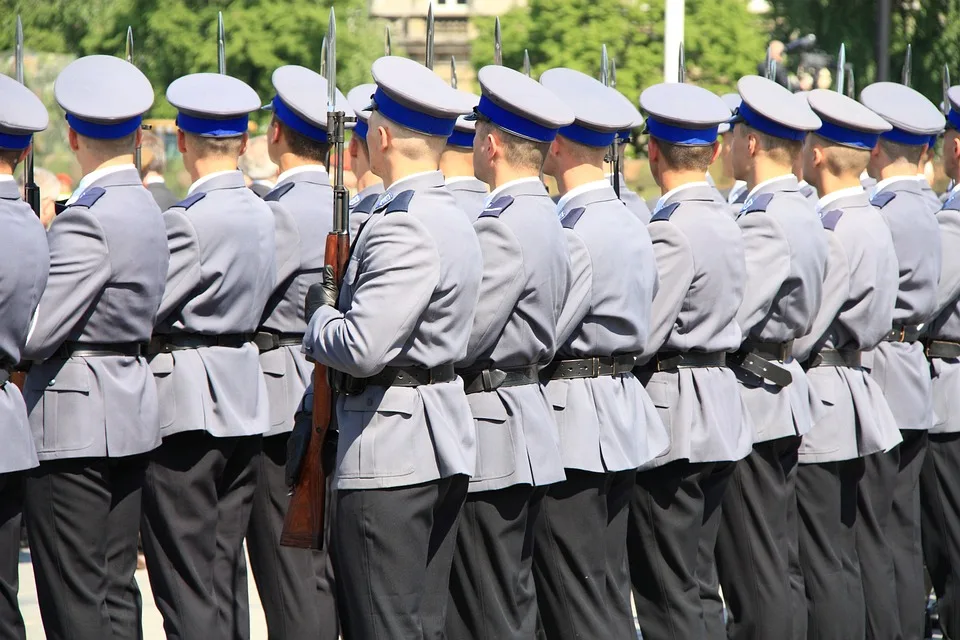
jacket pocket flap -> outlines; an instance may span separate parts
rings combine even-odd
[[[497,422],[505,422],[509,414],[503,402],[496,392],[490,393],[481,393],[471,394],[467,396],[472,415],[476,419]]]
[[[351,411],[387,413],[396,413],[411,416],[416,412],[420,398],[415,389],[409,388],[394,387],[389,389],[375,388],[368,389],[361,394],[350,396],[345,396],[343,406],[344,410]]]
[[[286,371],[286,364],[287,352],[285,348],[279,348],[260,354],[260,364],[264,374],[279,377],[283,376]]]
[[[174,358],[173,354],[167,353],[161,353],[152,357],[149,363],[151,370],[155,376],[163,376],[171,374],[174,369]]]
[[[72,392],[89,393],[90,389],[90,374],[88,365],[82,362],[66,362],[47,383],[46,389],[51,391],[62,392]]]
[[[544,392],[547,399],[554,408],[560,410],[565,408],[567,403],[568,387],[568,383],[563,380],[552,380],[545,385]]]

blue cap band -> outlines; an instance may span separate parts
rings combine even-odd
[[[447,144],[451,146],[466,148],[473,148],[474,140],[475,136],[474,132],[455,130],[454,131],[447,140]]]
[[[122,138],[134,132],[139,129],[142,121],[142,116],[137,116],[131,119],[120,122],[108,124],[102,124],[86,121],[68,113],[66,119],[71,128],[79,134],[89,138],[98,139],[110,140]]]
[[[272,101],[273,111],[276,117],[284,124],[301,135],[313,140],[324,143],[328,141],[326,130],[310,123],[303,119],[287,106],[279,96],[275,96]]]
[[[561,128],[558,133],[564,137],[581,144],[592,147],[604,147],[612,145],[616,139],[617,131],[607,132],[601,132],[590,129],[574,123],[574,124]]]
[[[879,133],[870,133],[852,129],[826,121],[823,121],[820,129],[815,132],[824,138],[843,145],[870,150],[874,148],[879,138]]]
[[[353,129],[353,135],[361,138],[365,140],[367,136],[368,130],[368,125],[366,121],[358,118],[355,125]]]
[[[763,133],[779,138],[795,141],[801,141],[806,137],[806,132],[788,127],[774,121],[751,109],[744,100],[738,109],[737,113],[747,125]]]
[[[939,134],[935,134],[935,135],[930,136],[928,143],[927,143],[929,148],[932,149],[936,146],[938,140]]]
[[[955,129],[960,129],[960,113],[952,107],[947,116],[948,121]]]
[[[719,125],[715,125],[711,127],[702,129],[693,129],[671,125],[656,120],[649,117],[646,121],[647,130],[650,135],[671,144],[687,146],[705,146],[713,144],[717,141]]]
[[[233,118],[225,119],[210,119],[193,116],[180,112],[176,119],[177,126],[183,131],[206,137],[234,137],[247,133],[249,118],[248,114]]]
[[[623,143],[627,143],[630,141],[632,134],[632,130],[628,129],[617,132],[617,142],[622,144]]]
[[[30,144],[32,138],[32,134],[20,135],[6,134],[0,133],[0,149],[13,150],[19,150],[26,149]]]
[[[881,138],[897,143],[915,146],[920,146],[929,144],[930,136],[926,134],[914,134],[895,127],[889,131],[880,134]]]
[[[456,117],[449,119],[429,115],[405,106],[394,100],[378,86],[373,98],[375,104],[379,112],[388,119],[404,127],[427,135],[449,137],[454,130]]]
[[[501,107],[485,96],[482,96],[477,107],[477,111],[488,119],[495,125],[503,130],[523,138],[539,142],[552,142],[556,137],[558,130],[553,128],[541,125],[513,112]]]

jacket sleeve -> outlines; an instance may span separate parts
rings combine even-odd
[[[737,321],[743,332],[745,338],[755,326],[767,316],[777,295],[789,273],[790,263],[790,247],[780,227],[770,215],[764,212],[756,212],[739,217],[738,223],[743,233],[747,278],[743,300],[737,316]]]
[[[275,201],[267,201],[274,215],[275,229],[276,276],[274,291],[296,274],[301,265],[300,236],[298,226],[295,219],[288,209],[279,202]],[[316,241],[323,242],[326,238],[317,238]]]
[[[648,225],[657,266],[659,286],[651,307],[650,325],[651,331],[640,362],[646,362],[663,347],[672,332],[693,279],[695,269],[691,246],[685,236],[673,223],[666,221],[657,221]]]
[[[87,208],[68,208],[55,219],[48,233],[50,256],[50,269],[46,287],[41,297],[36,313],[34,325],[25,349],[24,359],[42,360],[49,357],[67,339],[97,300],[99,294],[111,275],[111,268],[105,236],[99,223]]]
[[[939,280],[936,313],[932,317],[939,316],[944,309],[960,298],[960,212],[944,210],[937,216],[940,230],[942,243],[940,276]]]
[[[794,342],[793,352],[797,360],[801,362],[807,360],[811,352],[837,317],[849,297],[849,288],[850,268],[846,254],[840,241],[834,232],[824,231],[828,240],[828,251],[823,284],[821,304],[809,332]]]
[[[587,314],[589,310],[592,297],[592,261],[587,246],[583,241],[573,230],[565,229],[569,253],[571,267],[568,293],[558,323],[556,339],[558,345],[564,345]]]
[[[201,283],[199,244],[194,227],[181,208],[172,208],[163,214],[166,227],[170,258],[164,294],[157,315],[157,324],[161,323],[174,310],[190,297],[194,290]]]
[[[352,288],[352,301],[344,313],[327,306],[320,308],[309,321],[304,343],[305,353],[318,362],[357,377],[368,377],[377,373],[399,354],[427,307],[439,281],[439,254],[431,239],[414,216],[403,213],[393,213],[368,226],[359,256],[354,256],[346,270],[345,285]]]

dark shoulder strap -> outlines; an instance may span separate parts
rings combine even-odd
[[[835,209],[824,213],[821,217],[821,222],[825,230],[834,231],[839,221],[843,214],[843,211],[839,209]]]
[[[373,210],[379,196],[379,194],[369,194],[357,202],[354,206],[351,212],[370,214]]]
[[[98,187],[92,187],[86,190],[76,201],[69,205],[69,207],[83,207],[90,208],[106,193],[105,189]]]
[[[196,192],[173,206],[178,208],[188,209],[207,196],[206,192]]]
[[[479,217],[481,218],[488,217],[497,218],[509,207],[513,204],[514,200],[513,196],[505,195],[490,203],[481,213]]]
[[[876,194],[871,200],[871,204],[876,207],[881,209],[888,205],[896,197],[896,193],[887,191]]]
[[[743,209],[742,213],[747,214],[753,212],[761,212],[765,211],[774,198],[774,194],[766,193],[757,196],[753,199],[749,200]]]
[[[278,201],[295,186],[295,182],[289,182],[276,187],[266,194],[263,199],[266,201]]]
[[[665,206],[658,210],[651,218],[650,222],[663,221],[669,221],[672,216],[681,203],[677,202]]]
[[[568,212],[562,221],[562,226],[567,229],[574,229],[580,219],[585,211],[585,207],[578,207]]]

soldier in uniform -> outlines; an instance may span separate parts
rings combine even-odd
[[[749,454],[754,439],[733,371],[727,367],[726,352],[738,349],[743,338],[736,318],[746,283],[743,237],[721,196],[703,177],[719,154],[718,127],[732,116],[724,101],[707,90],[688,84],[658,84],[644,91],[639,101],[647,116],[649,164],[662,193],[649,224],[660,280],[650,319],[651,333],[637,370],[670,433],[671,447],[640,470],[632,491],[629,538],[630,567],[640,627],[645,638],[655,640],[705,637],[706,630],[698,580],[714,574],[713,555],[719,523],[721,502],[735,463]]]
[[[461,380],[453,366],[465,357],[481,281],[482,261],[476,233],[444,184],[438,161],[458,116],[470,112],[472,105],[425,66],[399,57],[384,57],[373,63],[372,72],[377,85],[366,135],[372,170],[383,178],[386,190],[357,236],[339,294],[331,269],[325,270],[324,284],[311,286],[306,303],[310,320],[303,344],[308,356],[336,371],[334,388],[342,391],[337,403],[338,443],[334,527],[338,598],[345,638],[443,638],[457,525],[476,462],[476,430]]]
[[[628,187],[624,173],[626,148],[633,138],[633,132],[640,129],[643,125],[643,118],[630,101],[620,94],[623,101],[634,111],[635,117],[631,127],[618,132],[617,135],[616,146],[621,169],[619,177],[619,196],[622,202],[645,224],[649,222],[650,210],[645,201]],[[606,178],[612,181],[612,162],[605,165],[608,171]]]
[[[812,427],[811,400],[804,370],[792,356],[793,341],[807,333],[820,306],[828,243],[813,208],[800,193],[793,169],[807,132],[820,128],[821,122],[808,105],[797,102],[788,90],[766,78],[748,75],[737,83],[743,100],[736,113],[731,156],[735,176],[747,183],[747,198],[737,220],[743,235],[747,274],[743,300],[736,318],[745,340],[732,359],[742,395],[755,427],[753,451],[737,465],[724,499],[717,548],[717,569],[730,616],[725,626],[719,606],[709,621],[711,638],[805,638],[806,608],[802,587],[792,594],[791,565],[798,565],[797,551],[796,470],[800,438]],[[792,629],[791,609],[801,629]]]
[[[944,118],[935,105],[915,90],[897,83],[881,82],[865,87],[860,102],[887,121],[893,128],[881,134],[877,145],[871,153],[868,171],[877,182],[870,199],[890,229],[899,266],[899,284],[891,329],[872,353],[871,375],[883,393],[899,427],[903,442],[892,450],[865,457],[865,474],[859,485],[860,505],[869,507],[859,513],[857,541],[866,606],[868,638],[896,637],[899,629],[904,640],[922,640],[927,589],[924,580],[920,530],[919,479],[926,449],[927,432],[933,425],[933,403],[930,367],[919,341],[921,326],[931,320],[936,307],[941,260],[940,233],[935,215],[938,208],[921,190],[915,172],[931,136],[944,128]]]
[[[34,133],[45,130],[50,120],[43,103],[28,89],[7,76],[0,75],[0,92],[5,96],[0,108],[0,225],[3,229],[4,247],[0,254],[0,422],[4,443],[0,459],[0,596],[0,637],[11,640],[26,640],[25,627],[18,605],[18,568],[25,471],[37,467],[38,459],[21,390],[9,379],[20,360],[32,318],[46,283],[49,266],[49,254],[43,225],[29,206],[22,201],[13,173],[17,165],[26,158]]]
[[[367,108],[376,89],[376,84],[365,84],[354,88],[347,95],[348,104],[356,116],[356,122],[353,128],[347,151],[350,156],[352,169],[357,178],[357,194],[350,200],[350,238],[354,239],[361,224],[372,212],[373,207],[383,190],[383,180],[371,171],[369,151],[367,146],[366,137],[368,129],[367,123],[371,113]]]
[[[721,123],[718,130],[721,137],[721,153],[719,157],[723,178],[734,181],[730,188],[718,190],[727,202],[731,204],[735,217],[739,213],[748,190],[745,181],[735,177],[731,153],[735,129],[735,122]],[[720,96],[731,112],[736,113],[741,103],[741,96],[737,93],[730,93]],[[739,200],[739,204],[734,204],[734,200]]]
[[[536,631],[537,607],[532,570],[535,526],[546,486],[565,479],[559,441],[552,410],[539,383],[539,371],[550,363],[557,348],[556,329],[569,286],[570,264],[564,234],[554,205],[539,177],[544,160],[558,129],[574,122],[572,110],[536,81],[502,65],[481,68],[478,77],[483,93],[476,111],[475,172],[493,189],[474,227],[479,239],[484,266],[478,305],[465,358],[457,364],[477,429],[477,468],[470,483],[457,538],[446,633],[450,639],[532,639]]]
[[[332,228],[333,194],[324,163],[330,147],[327,137],[327,81],[313,71],[299,66],[285,66],[275,70],[272,80],[277,94],[269,105],[274,115],[267,134],[269,157],[281,170],[276,187],[263,198],[272,205],[276,220],[277,285],[265,308],[256,338],[270,406],[270,429],[265,435],[259,461],[259,477],[251,514],[248,543],[251,566],[264,609],[270,638],[294,638],[319,637],[324,640],[337,640],[338,632],[332,568],[326,548],[318,553],[280,546],[279,541],[290,497],[285,475],[288,439],[294,424],[294,415],[311,380],[313,369],[301,353],[306,320],[303,316],[305,294],[309,286],[322,280],[325,238]],[[345,98],[337,92],[338,108],[352,115]]]
[[[817,207],[829,242],[822,303],[810,333],[794,343],[794,356],[805,366],[810,385],[820,402],[815,408],[815,423],[800,445],[797,487],[798,509],[801,517],[800,556],[808,603],[808,637],[850,640],[864,637],[864,600],[856,542],[858,479],[863,475],[864,457],[891,449],[901,440],[898,428],[882,392],[863,363],[862,352],[874,349],[891,330],[896,299],[898,267],[890,232],[860,184],[860,177],[880,134],[891,126],[864,106],[836,92],[815,89],[807,97],[810,105],[824,123],[806,138],[804,149],[804,174],[822,195]]]
[[[936,213],[942,206],[941,198],[933,189],[930,181],[927,176],[926,169],[929,165],[931,171],[936,158],[936,147],[939,137],[944,131],[942,130],[930,136],[927,145],[926,150],[921,153],[917,169],[917,179],[922,193],[931,203]]]
[[[458,118],[453,132],[448,139],[445,151],[441,157],[440,168],[445,178],[448,190],[452,193],[460,208],[470,216],[471,222],[476,220],[485,206],[488,194],[488,186],[474,175],[473,156],[473,148],[475,128],[475,121],[463,116]],[[477,96],[465,92],[461,92],[470,104],[475,108],[479,100]]]
[[[167,99],[177,110],[177,144],[193,182],[185,200],[163,213],[171,259],[150,353],[161,405],[160,424],[163,443],[152,455],[144,495],[143,544],[152,588],[168,637],[208,640],[213,632],[224,638],[248,638],[246,567],[241,545],[248,528],[263,437],[271,426],[267,392],[254,339],[265,306],[276,285],[275,219],[270,207],[247,188],[236,164],[247,140],[248,114],[261,106],[256,93],[242,81],[222,74],[194,74],[176,80],[167,89]]]
[[[161,213],[133,164],[135,147],[140,139],[141,116],[153,104],[153,91],[147,78],[129,62],[110,56],[88,56],[69,64],[58,77],[53,90],[69,126],[68,140],[85,176],[49,230],[50,274],[23,357],[35,361],[26,378],[25,396],[40,462],[26,481],[26,509],[29,539],[41,611],[47,638],[129,638],[140,636],[141,602],[135,578],[141,498],[148,453],[159,445],[157,392],[142,347],[149,339],[163,290],[169,257]]]
[[[934,424],[929,433],[927,453],[920,478],[921,500],[921,524],[924,560],[937,596],[940,625],[946,637],[960,637],[960,507],[960,483],[957,478],[957,470],[960,466],[960,186],[955,186],[947,195],[946,203],[937,215],[942,245],[938,292],[935,314],[925,331],[924,341],[933,376]],[[943,166],[947,177],[957,182],[960,176],[960,87],[952,87],[948,93],[950,105],[943,144]]]
[[[618,133],[633,124],[635,112],[617,91],[578,71],[560,68],[546,71],[539,80],[573,110],[575,122],[561,129],[545,160],[544,173],[557,179],[561,197],[556,208],[565,229],[572,269],[571,286],[557,329],[557,354],[543,375],[559,432],[566,480],[550,487],[542,504],[534,553],[534,572],[542,624],[548,638],[632,638],[636,632],[630,608],[626,548],[628,506],[637,468],[668,448],[667,434],[645,390],[632,373],[638,355],[647,347],[649,310],[658,285],[653,250],[643,222],[618,199],[604,172],[604,160]]]

